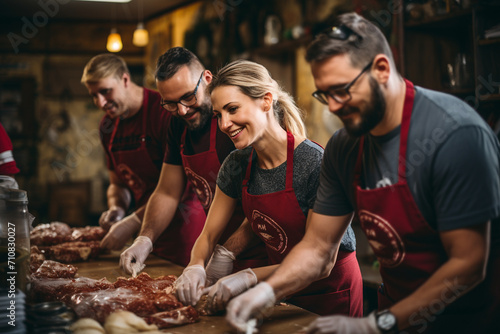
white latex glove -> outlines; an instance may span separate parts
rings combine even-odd
[[[206,268],[207,283],[205,284],[208,286],[215,284],[219,279],[228,275],[232,273],[233,267],[233,262],[235,258],[234,254],[221,245],[217,244],[214,249],[213,254]]]
[[[178,298],[184,305],[189,306],[195,306],[199,300],[202,294],[203,289],[205,285],[206,279],[206,273],[204,268],[200,265],[192,265],[185,268],[181,276],[176,280],[175,285],[175,292]]]
[[[118,250],[122,249],[126,242],[139,230],[141,225],[141,221],[138,216],[134,212],[132,214],[113,224],[106,235],[101,242],[100,247],[113,250]]]
[[[324,334],[328,333],[332,334],[336,333],[341,334],[356,334],[360,333],[367,334],[381,334],[377,326],[374,311],[369,316],[362,318],[354,318],[340,315],[319,317],[310,324],[306,329],[305,333],[310,334]]]
[[[135,239],[133,244],[121,254],[120,259],[120,266],[127,274],[131,274],[135,277],[139,272],[143,270],[145,266],[144,262],[153,249],[153,244],[150,238],[145,236],[140,236]]]
[[[214,313],[218,311],[223,310],[231,298],[237,296],[257,284],[258,280],[254,272],[249,268],[222,278],[213,286],[204,290],[204,294],[208,292],[207,305],[207,311],[210,313]]]
[[[99,219],[99,225],[106,231],[110,229],[110,228],[115,222],[119,221],[125,217],[125,211],[123,208],[116,206],[112,206],[106,211],[102,213],[100,218]]]
[[[267,282],[262,282],[237,297],[233,298],[229,303],[227,310],[226,320],[236,329],[242,332],[246,332],[248,323],[251,319],[262,315],[272,307],[274,306],[276,299],[273,289]]]

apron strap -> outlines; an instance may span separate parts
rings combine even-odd
[[[218,126],[218,121],[216,117],[213,117],[211,121],[210,144],[210,151],[212,151],[216,150],[216,138]]]
[[[354,185],[355,189],[357,189],[357,186],[360,185],[360,179],[362,167],[362,159],[363,155],[364,141],[365,137],[363,136],[362,136],[359,141],[357,158],[355,166],[353,185]]]
[[[143,114],[142,121],[142,127],[141,144],[141,148],[145,148],[146,146],[146,140],[147,120],[147,115],[148,95],[146,89],[147,88],[143,88],[143,101],[142,110]]]
[[[286,189],[293,189],[293,169],[294,147],[294,138],[293,134],[287,131],[287,158],[286,179]]]
[[[247,167],[245,177],[242,183],[242,188],[247,187],[248,182],[250,177],[253,157],[255,149],[254,151],[253,147],[249,157],[249,161]]]
[[[412,111],[413,107],[415,92],[413,83],[405,79],[406,88],[401,127],[398,169],[399,181],[406,180],[406,157],[408,136]],[[365,136],[362,136],[359,141],[359,145],[357,158],[355,166],[354,180],[353,182],[355,189],[360,183],[360,179],[362,167],[362,162],[364,142]]]

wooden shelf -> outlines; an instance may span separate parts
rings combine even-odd
[[[430,29],[452,27],[463,24],[463,19],[468,17],[472,18],[472,9],[467,9],[454,12],[444,15],[437,15],[432,17],[426,18],[420,21],[409,21],[405,23],[405,28],[421,28]]]
[[[489,94],[485,95],[482,95],[479,97],[480,101],[500,101],[500,94]]]
[[[490,39],[479,39],[478,41],[478,45],[481,46],[491,45],[496,44],[500,44],[500,38],[492,38]]]
[[[474,88],[470,87],[468,88],[445,88],[441,89],[442,92],[454,95],[475,95]]]

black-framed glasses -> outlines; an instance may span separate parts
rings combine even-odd
[[[323,104],[328,105],[328,95],[332,98],[337,102],[341,104],[345,104],[352,99],[352,97],[349,90],[360,77],[369,69],[370,69],[373,63],[373,59],[370,63],[365,66],[362,70],[352,81],[341,88],[334,89],[324,92],[326,91],[317,90],[311,95]]]
[[[186,107],[190,107],[196,104],[197,103],[197,99],[196,97],[197,91],[202,80],[203,74],[205,72],[202,72],[199,79],[197,84],[193,92],[190,94],[183,97],[177,101],[164,101],[162,98],[160,103],[162,107],[166,110],[170,112],[176,112],[178,109],[178,105],[179,103]]]

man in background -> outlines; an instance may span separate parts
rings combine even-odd
[[[160,105],[161,97],[157,92],[139,86],[132,81],[128,68],[124,60],[116,55],[107,53],[95,56],[85,66],[81,81],[85,84],[96,106],[105,112],[99,127],[102,144],[106,153],[110,182],[107,192],[108,210],[102,213],[98,223],[109,232],[101,242],[101,247],[117,250],[121,249],[130,238],[140,229],[145,212],[146,204],[158,182],[167,143],[167,129],[172,117]],[[172,229],[178,231],[198,214],[203,216],[197,221],[204,222],[204,213],[193,192],[188,190],[183,204],[190,207],[190,215],[186,221],[176,206],[173,211],[176,216]],[[165,254],[157,254],[179,264],[185,264],[184,253],[190,250],[190,246],[180,233],[172,233],[162,242],[171,243],[176,252]],[[127,212],[133,208],[132,212],[126,216]]]

